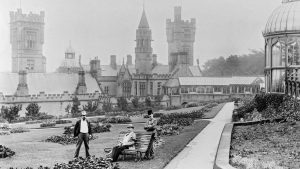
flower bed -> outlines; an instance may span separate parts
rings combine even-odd
[[[43,123],[43,121],[41,120],[35,120],[33,121],[26,121],[25,124],[34,124]]]
[[[130,118],[131,117],[121,116],[115,116],[117,117],[112,117],[98,118],[94,120],[92,120],[92,122],[99,123],[99,122],[102,123],[116,123],[114,124],[118,123],[122,123],[120,124],[125,123],[127,123],[132,122]]]
[[[13,157],[11,156],[15,155],[15,152],[8,148],[2,145],[0,145],[0,158]]]
[[[40,127],[44,128],[45,127],[53,127],[57,124],[54,122],[46,121],[48,122],[43,122],[41,125],[40,123]]]
[[[181,130],[182,132],[183,127],[175,124],[165,124],[167,125],[163,125],[158,131],[157,129],[158,135],[168,135],[168,136],[172,135],[176,135],[180,134]]]
[[[10,131],[10,133],[18,133],[29,132],[29,129],[28,128],[18,127],[16,128],[12,128]]]
[[[111,125],[109,124],[100,124],[98,123],[94,124],[96,123],[91,123],[92,134],[93,133],[99,133],[106,132],[110,132]],[[64,128],[64,133],[62,134],[71,135],[74,133],[74,126],[68,126]]]
[[[298,169],[300,165],[300,122],[287,122],[283,123],[271,123],[257,124],[245,126],[235,126],[233,130],[231,145],[230,156],[230,164],[238,168],[293,168]]]
[[[64,145],[76,144],[78,140],[78,137],[74,137],[71,135],[64,135],[66,134],[62,135],[51,136],[46,139],[45,142],[49,142],[58,143]],[[95,137],[91,137],[90,140],[94,140],[97,138]]]
[[[77,159],[72,160],[67,163],[58,163],[54,165],[53,169],[84,169],[88,168],[95,169],[120,169],[119,165],[118,163],[114,164],[113,164],[109,161],[103,158],[97,158],[94,156],[90,157],[92,158],[84,158],[80,157]],[[36,169],[50,169],[50,167],[41,166]],[[24,169],[34,169],[31,167],[27,167]],[[14,169],[16,168],[10,167],[10,169]]]
[[[55,123],[57,124],[61,124],[72,123],[72,121],[70,120],[65,120],[59,119],[61,120],[56,120]]]

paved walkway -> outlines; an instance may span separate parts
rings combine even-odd
[[[200,133],[175,157],[164,169],[213,169],[213,165],[221,134],[225,124],[231,122],[232,113],[234,106],[233,102],[231,103],[227,103],[221,110],[215,118],[211,119],[211,123]]]

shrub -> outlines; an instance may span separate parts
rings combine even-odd
[[[13,156],[14,154],[15,156],[15,152],[8,148],[2,145],[0,145],[0,158],[4,158]]]
[[[105,115],[105,112],[99,109],[96,110],[92,112],[89,112],[87,113],[87,117],[98,116]]]
[[[1,114],[2,118],[6,119],[7,120],[11,123],[11,122],[19,117],[19,114],[18,114],[21,109],[22,111],[22,105],[14,105],[9,107],[3,106],[1,108]]]
[[[36,120],[34,121],[26,121],[25,124],[33,124],[42,123],[44,121],[40,120]]]
[[[104,112],[110,112],[112,109],[112,104],[109,100],[109,102],[104,102],[102,106],[102,108]]]
[[[138,97],[134,97],[131,101],[133,106],[135,107],[133,108],[138,108],[139,106],[139,98]]]
[[[42,112],[44,113],[39,113],[37,117],[38,120],[53,119],[55,116],[51,115],[47,115],[49,114]]]
[[[46,121],[47,122],[43,122],[41,125],[40,123],[40,127],[53,127],[57,124],[54,122]]]
[[[49,142],[58,143],[63,145],[76,144],[78,140],[78,137],[74,137],[70,135],[54,135],[56,136],[51,136],[46,139],[45,142]],[[92,137],[91,140],[97,139],[96,138],[96,137]]]
[[[87,111],[88,112],[95,112],[93,111],[97,110],[98,106],[98,101],[88,101],[87,105],[85,105],[83,106],[83,110]]]
[[[92,127],[92,133],[99,133],[106,132],[110,132],[111,125],[109,124],[104,124],[100,125],[98,124]]]
[[[26,107],[26,111],[28,112],[25,113],[27,117],[38,117],[39,113],[41,107],[36,103],[31,103]]]
[[[108,123],[125,123],[132,122],[130,118],[131,117],[119,116],[115,116],[117,117],[113,117],[107,118],[105,122]]]
[[[71,113],[73,117],[78,117],[80,113],[79,114],[79,109],[80,103],[79,99],[75,96],[72,100],[72,102]]]
[[[170,106],[165,109],[166,110],[174,110],[181,109],[183,107],[179,106]]]
[[[127,110],[128,103],[126,98],[125,97],[121,97],[117,99],[117,104],[118,108],[120,108],[122,110]]]
[[[158,135],[179,135],[183,128],[183,127],[180,126],[176,124],[165,124],[167,125],[163,125],[160,129],[158,129],[157,133],[158,131]]]
[[[0,131],[0,135],[10,135],[11,134],[10,131]]]
[[[151,99],[150,97],[146,97],[145,101],[145,105],[149,107],[151,107],[152,106]]]
[[[215,103],[210,103],[206,105],[205,104],[205,108],[212,108],[219,105],[217,104],[219,103],[213,102]]]
[[[29,129],[28,128],[18,127],[17,128],[13,128],[9,131],[12,133],[18,133],[29,132]]]

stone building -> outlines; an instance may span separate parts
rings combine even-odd
[[[265,67],[266,89],[267,92],[276,93],[284,93],[292,95],[299,96],[299,92],[300,86],[299,80],[300,56],[300,0],[283,0],[281,5],[275,9],[269,18],[263,32],[263,35],[265,39]]]
[[[166,30],[168,46],[168,64],[172,67],[170,67],[171,72],[175,66],[178,62],[186,62],[188,65],[193,66],[194,64],[194,53],[193,46],[195,39],[196,21],[193,17],[190,21],[186,20],[186,21],[181,18],[181,6],[176,6],[174,9],[174,20],[172,23],[171,19],[167,19],[166,22]]]
[[[12,72],[17,73],[21,71],[27,70],[28,72],[35,73],[42,73],[46,72],[46,58],[43,54],[44,34],[44,17],[45,15],[43,11],[40,12],[40,14],[34,14],[30,12],[29,14],[23,14],[21,9],[18,9],[17,12],[10,12],[10,42],[12,46]]]

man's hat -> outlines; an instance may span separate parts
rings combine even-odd
[[[82,111],[81,114],[82,115],[86,115],[86,111]]]
[[[133,124],[130,124],[126,127],[129,128],[134,128]]]
[[[154,114],[153,113],[151,109],[149,110],[148,111],[148,115]]]

